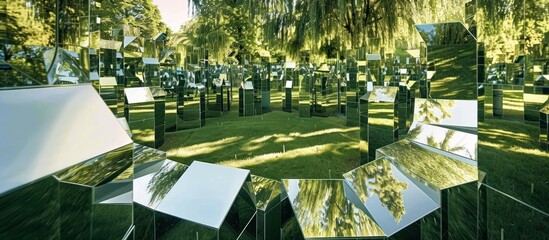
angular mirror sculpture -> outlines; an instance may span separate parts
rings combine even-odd
[[[426,62],[433,64],[436,71],[428,80],[427,87],[428,96],[433,98],[448,99],[459,99],[470,100],[477,99],[476,58],[476,39],[461,22],[447,22],[449,23],[426,24],[417,24],[416,28],[419,34],[427,46]]]
[[[0,91],[0,108],[3,116],[9,116],[0,119],[2,159],[7,159],[0,162],[0,203],[3,207],[0,231],[0,239],[57,239],[71,231],[64,223],[72,221],[90,223],[91,219],[86,217],[93,211],[98,214],[94,221],[105,216],[98,213],[113,206],[106,201],[112,198],[97,191],[96,203],[92,198],[86,198],[86,205],[72,205],[76,208],[63,208],[84,200],[86,196],[78,194],[86,186],[68,184],[77,188],[66,189],[59,187],[63,179],[53,176],[62,171],[68,173],[70,167],[70,177],[79,181],[91,181],[93,186],[98,187],[109,185],[106,176],[115,176],[126,167],[127,157],[131,157],[131,140],[91,85],[23,89]],[[127,214],[132,212],[122,207],[118,218],[113,216],[109,222],[116,218],[119,222],[108,227],[96,221],[96,228],[87,228],[88,233],[92,231],[97,234],[108,233],[122,237],[131,223],[127,221]],[[74,210],[85,215],[74,214],[69,218],[59,218],[61,213]],[[60,199],[62,194],[68,194],[77,197]],[[87,234],[86,240],[92,236]]]
[[[347,50],[346,63],[346,67],[345,84],[347,92],[346,93],[346,110],[347,126],[352,127],[359,126],[359,118],[358,107],[359,101],[358,76],[358,70],[357,61],[355,57],[355,53],[351,50]]]
[[[140,87],[145,86],[143,75],[143,69],[138,66],[143,65],[143,41],[141,38],[134,36],[126,36],[126,34],[123,38],[122,52],[123,56],[123,67],[124,85],[127,87]]]
[[[99,90],[98,90],[101,97],[116,117],[118,114],[118,85],[115,77],[101,77],[99,80]]]
[[[427,99],[417,98],[415,101],[414,115],[413,120],[417,122],[445,127],[447,128],[460,130],[462,131],[476,134],[478,125],[477,120],[477,112],[472,110],[476,110],[477,106],[477,100],[463,100]]]
[[[125,105],[124,114],[131,129],[134,141],[150,147],[156,148],[163,144],[164,140],[165,112],[165,102],[162,100],[155,100],[149,87],[141,87],[137,88],[124,88],[125,98]]]
[[[177,124],[177,130],[180,130],[192,128],[198,128],[204,126],[205,120],[205,114],[205,110],[204,108],[206,104],[205,101],[205,92],[203,88],[201,88],[202,84],[196,84],[190,81],[190,77],[186,80],[180,80],[178,86],[176,107],[177,117],[176,126]]]
[[[315,71],[315,82],[313,83],[312,96],[312,113],[316,116],[333,116],[337,115],[338,109],[338,80],[336,77],[336,73],[335,66],[331,66],[323,62]]]
[[[312,66],[308,63],[303,63],[299,65],[299,117],[307,118],[311,117],[311,106],[312,96],[311,94],[312,90],[312,86],[314,82],[314,76]]]
[[[346,198],[346,192],[351,191],[344,182],[344,180],[313,180],[283,179],[283,194],[286,195],[293,213],[299,227],[299,232],[293,232],[293,236],[282,236],[286,239],[341,239],[382,238],[386,235],[370,216]]]
[[[375,159],[375,151],[379,148],[392,143],[398,140],[398,103],[397,99],[398,89],[397,87],[383,87],[375,86],[371,92],[369,92],[360,98],[360,143],[361,163],[365,163]]]
[[[430,150],[438,153],[467,163],[476,166],[477,156],[477,149],[478,139],[477,135],[456,130],[427,124],[423,124],[418,122],[414,122],[411,127],[407,138],[411,141],[418,143]]]
[[[255,103],[256,103],[254,99],[254,86],[252,82],[253,81],[243,81],[241,84],[239,91],[239,116],[254,116],[255,114]]]
[[[539,123],[540,123],[539,127],[540,135],[539,139],[540,143],[540,147],[545,150],[549,150],[549,97],[539,112]]]
[[[142,76],[145,86],[159,86],[161,85],[160,78],[160,63],[158,59],[153,57],[143,57],[142,60],[141,64],[139,64],[139,67],[142,68]]]
[[[374,220],[388,237],[406,232],[408,238],[421,239],[421,225],[420,220],[427,215],[439,208],[439,205],[422,190],[422,187],[418,187],[416,181],[412,180],[388,159],[383,157],[362,166],[344,174],[344,182],[351,191],[345,192],[347,198]]]
[[[284,85],[281,87],[285,90],[282,97],[283,99],[283,110],[288,112],[292,112],[292,109],[298,109],[298,104],[299,88],[297,87],[299,83],[298,80],[298,72],[296,68],[296,62],[285,62],[283,72],[284,70],[283,76],[280,77],[283,81]]]
[[[210,87],[208,95],[208,116],[211,117],[218,117],[222,115],[223,114],[224,100],[223,95],[224,97],[224,84],[222,80],[218,78],[214,78]]]
[[[66,49],[50,49],[44,52],[44,63],[47,69],[54,69],[49,71],[47,76],[48,84],[70,84],[89,83],[90,81],[88,74],[85,71],[80,64],[80,57],[78,53],[66,50]]]
[[[256,224],[252,220],[255,216],[256,210],[250,174],[248,170],[231,168],[195,161],[189,167],[170,161],[164,161],[158,170],[136,179],[134,185],[137,198],[134,201],[140,218],[145,220],[139,222],[146,225],[140,228],[136,227],[136,236],[152,239],[161,239],[184,238],[188,237],[202,239],[236,239],[240,236],[255,239],[255,232],[247,231],[248,224]]]
[[[479,174],[476,167],[452,158],[436,153],[407,140],[402,140],[390,145],[377,149],[376,158],[386,157],[406,175],[434,201],[441,207],[423,218],[421,224],[421,233],[422,238],[429,239],[439,238],[443,236],[458,236],[465,239],[476,239],[477,235],[477,196],[478,178]]]
[[[256,207],[257,211],[256,220],[256,239],[266,240],[268,239],[277,240],[281,238],[281,200],[280,202],[281,194],[281,182],[263,177],[252,175],[252,179],[254,194],[256,197]]]
[[[60,238],[81,239],[101,239],[113,237],[118,238],[123,238],[133,225],[132,218],[132,183],[131,166],[133,162],[133,144],[129,144],[123,147],[71,167],[54,175],[59,182],[60,232]],[[126,170],[130,170],[129,174],[125,174]]]

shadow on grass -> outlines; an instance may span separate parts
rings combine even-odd
[[[189,164],[195,160],[251,169],[254,174],[276,179],[292,177],[297,178],[340,178],[342,173],[357,167],[359,163],[358,146],[358,128],[349,128],[345,126],[345,119],[334,117],[305,119],[297,118],[297,113],[276,112],[250,117],[238,117],[236,112],[228,112],[222,118],[208,119],[206,127],[175,132],[166,134],[165,143],[160,149],[167,152],[168,158],[182,163]]]
[[[549,204],[546,202],[549,197],[549,153],[539,150],[538,135],[538,128],[530,125],[502,120],[488,119],[484,122],[479,124],[479,170],[486,172],[486,183],[490,186],[508,194],[546,212],[549,212]]]

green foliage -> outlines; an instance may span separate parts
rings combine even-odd
[[[166,32],[168,28],[161,20],[160,12],[157,6],[152,3],[152,0],[103,0],[96,10],[96,14],[101,17],[101,26],[102,38],[106,39],[110,39],[112,28],[118,28],[122,25],[128,25],[140,29],[143,38],[151,38],[159,33]]]

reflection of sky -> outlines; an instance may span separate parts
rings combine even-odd
[[[439,101],[454,101],[454,106],[449,109],[451,116],[450,118],[443,119],[437,124],[441,125],[456,126],[477,128],[477,101],[473,100],[436,100]],[[414,115],[414,119],[418,121],[423,121],[423,118],[415,117],[418,116],[419,107],[425,99],[416,100]],[[433,113],[438,116],[442,116],[442,112],[437,108],[432,107],[431,110],[435,112]]]
[[[403,214],[400,222],[396,222],[393,216],[387,207],[382,206],[381,200],[377,194],[369,196],[365,204],[368,210],[374,219],[387,235],[391,235],[396,232],[405,227],[438,208],[437,204],[398,170],[395,166],[391,164],[391,171],[396,179],[401,182],[406,182],[408,186],[403,192],[402,190],[404,207],[406,212]]]
[[[477,101],[471,101],[455,100],[455,104],[450,110],[452,116],[451,118],[442,120],[440,124],[443,125],[450,125],[457,126],[472,127],[477,128]]]
[[[451,151],[452,153],[476,160],[476,152],[477,136],[473,134],[464,133],[457,130],[450,140],[448,144],[449,148],[463,147],[464,149],[455,151]],[[449,129],[429,125],[421,124],[422,129],[417,138],[411,140],[413,140],[428,145],[428,138],[432,136],[435,140],[436,143],[441,144],[444,140]],[[414,129],[420,123],[414,122],[410,129]]]

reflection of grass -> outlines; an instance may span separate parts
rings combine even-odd
[[[487,173],[487,183],[491,186],[515,197],[545,211],[549,211],[549,204],[546,203],[549,198],[549,182],[548,178],[549,174],[549,153],[539,150],[539,144],[538,140],[539,136],[538,127],[520,123],[501,120],[490,119],[485,122],[479,124],[479,169]]]
[[[345,119],[334,117],[305,119],[297,118],[298,113],[274,112],[257,116],[243,118],[238,116],[236,111],[226,112],[222,118],[208,119],[205,127],[196,129],[185,130],[166,134],[166,141],[160,149],[166,151],[169,158],[189,165],[194,160],[216,163],[250,169],[254,174],[275,179],[288,178],[341,178],[341,173],[346,172],[354,168],[359,164],[358,146],[358,128],[349,128],[345,126]]]

